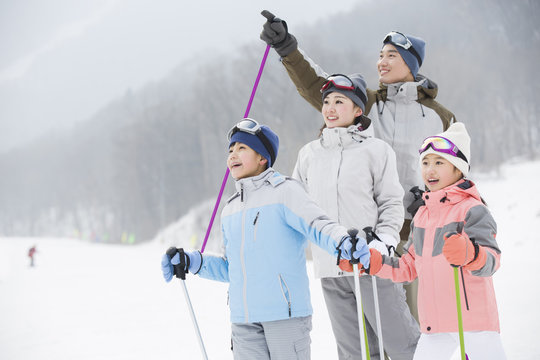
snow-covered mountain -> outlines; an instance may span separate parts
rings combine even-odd
[[[35,359],[121,360],[154,359],[199,359],[200,352],[181,287],[177,280],[167,284],[163,281],[160,269],[160,258],[168,246],[167,241],[158,240],[141,245],[129,246],[97,244],[70,239],[38,238],[0,238],[0,359],[18,360]],[[540,194],[535,190],[540,173],[540,161],[504,165],[497,174],[472,176],[498,223],[498,240],[502,253],[502,266],[494,277],[500,314],[502,338],[509,360],[540,359],[540,343],[536,339],[535,329],[540,318],[540,309],[536,303],[540,295],[540,287],[535,278],[535,257],[540,251],[540,240],[537,232],[540,227]],[[210,359],[232,359],[230,349],[230,328],[226,301],[227,284],[189,277],[186,283]],[[335,344],[318,281],[312,278],[312,300],[315,310],[312,335],[312,359],[336,359]],[[26,254],[29,247],[37,244],[36,267],[30,268]],[[189,230],[190,218],[179,221]],[[213,232],[218,233],[217,222]]]

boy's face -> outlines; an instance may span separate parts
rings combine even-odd
[[[388,84],[403,82],[414,81],[414,78],[409,68],[393,44],[385,44],[381,51],[377,65],[379,76],[379,80],[381,83]]]
[[[266,170],[267,160],[261,155],[245,144],[237,142],[229,147],[229,155],[227,159],[227,165],[230,171],[231,175],[235,180],[255,176],[260,174]]]
[[[342,127],[347,127],[353,124],[356,117],[362,115],[362,111],[349,97],[337,92],[332,92],[325,97],[321,111],[327,128]]]
[[[425,184],[430,191],[437,191],[455,183],[463,177],[462,173],[451,163],[443,157],[436,154],[427,154],[422,160],[421,167],[423,180]]]

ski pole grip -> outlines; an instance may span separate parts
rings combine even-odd
[[[167,256],[171,259],[175,256],[178,251],[177,248],[173,247],[170,247],[166,252]]]
[[[353,264],[357,264],[359,263],[359,259],[355,259],[353,255],[356,250],[356,248],[358,240],[357,235],[359,231],[355,228],[351,228],[347,231],[351,239],[352,246],[351,251],[351,258],[350,263]]]
[[[185,269],[185,262],[183,262],[184,255],[183,253],[183,249],[178,249],[174,247],[170,247],[166,253],[170,260],[171,259],[180,251],[180,255],[181,261],[179,264],[173,265],[174,273],[176,277],[185,280],[185,275],[186,273],[184,269]]]

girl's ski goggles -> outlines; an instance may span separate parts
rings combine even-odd
[[[425,139],[419,151],[420,155],[430,147],[434,150],[440,152],[448,154],[461,159],[468,163],[468,161],[464,154],[462,153],[456,145],[449,140],[443,137],[439,136],[433,136]]]
[[[353,82],[350,78],[345,75],[341,74],[333,74],[328,77],[325,82],[321,88],[320,92],[322,93],[332,86],[338,89],[353,91],[360,99],[365,105],[367,101],[365,94],[355,86]]]
[[[422,60],[421,58],[414,48],[411,41],[403,34],[399,32],[393,31],[386,35],[383,41],[383,44],[390,43],[394,45],[398,46],[412,53],[416,58],[420,67],[422,64]]]
[[[229,143],[234,134],[239,131],[254,135],[258,137],[270,155],[271,161],[270,165],[274,164],[275,158],[275,154],[272,146],[270,142],[267,138],[262,131],[261,125],[256,121],[250,118],[244,118],[239,122],[229,131],[227,136]]]

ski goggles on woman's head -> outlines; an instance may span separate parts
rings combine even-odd
[[[449,140],[443,137],[439,136],[433,136],[425,139],[419,151],[420,155],[430,147],[434,150],[440,152],[448,154],[461,159],[468,163],[468,161],[464,154],[462,153],[456,145]]]
[[[320,90],[321,93],[325,92],[329,88],[333,87],[337,89],[352,91],[359,97],[363,104],[366,104],[367,100],[365,94],[359,89],[355,86],[353,82],[348,76],[341,74],[333,74],[328,77],[323,85]]]
[[[412,53],[416,58],[420,67],[422,64],[422,60],[421,58],[414,48],[412,42],[403,34],[399,32],[393,31],[388,33],[383,40],[383,44],[390,43],[394,45],[398,46]]]
[[[233,135],[238,132],[244,132],[253,135],[257,136],[264,146],[268,152],[270,156],[271,164],[274,164],[276,157],[275,153],[270,141],[267,137],[262,130],[262,126],[256,121],[250,118],[244,118],[234,126],[231,129],[228,133],[227,137],[229,142],[230,142]]]

